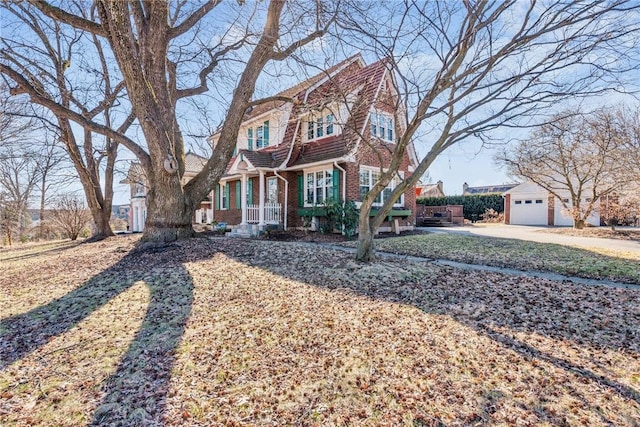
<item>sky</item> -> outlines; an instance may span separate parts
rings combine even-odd
[[[471,146],[467,147],[463,146],[454,146],[437,158],[429,169],[429,177],[431,183],[435,183],[440,179],[443,183],[443,188],[445,195],[461,195],[463,184],[466,182],[470,187],[494,185],[514,182],[514,180],[509,178],[506,173],[494,164],[493,160],[494,150],[489,148],[485,148],[478,150],[474,150]]]
[[[477,186],[501,184],[513,182],[504,171],[493,163],[494,150],[489,148],[480,148],[480,142],[469,141],[450,148],[437,158],[428,171],[428,181],[434,183],[439,180],[443,181],[445,194],[450,195],[462,194],[462,186],[465,182],[472,186]],[[323,41],[319,40],[309,46],[312,57],[315,49],[325,60],[316,62],[316,66],[330,66],[353,54],[353,44],[346,43],[342,46],[329,45]],[[123,179],[129,163],[134,158],[131,154],[123,150],[118,159],[118,169],[120,173],[116,176],[114,190],[114,205],[129,203],[129,186],[118,182]],[[261,95],[271,95],[304,79],[303,75],[295,74],[295,70],[276,83],[272,77],[282,75],[276,72],[280,70],[275,69],[276,73],[270,76],[266,72],[264,78],[269,83],[258,88],[257,92]],[[430,70],[434,62],[434,58],[421,51],[416,55],[416,63],[410,64],[423,72]],[[214,108],[216,100],[224,99],[223,92],[212,91],[211,97]],[[220,122],[213,107],[210,116],[213,127]],[[368,57],[366,52],[370,47],[361,48],[367,64],[373,61],[372,57]],[[228,73],[226,77],[232,85],[235,79],[235,73]],[[424,154],[427,147],[416,146],[418,154]],[[210,28],[207,34],[216,34],[216,28]],[[70,72],[78,66],[78,62],[73,62]],[[235,32],[231,31],[225,37],[234,37]],[[192,130],[183,128],[185,136]],[[511,140],[518,140],[517,136],[509,135]],[[411,39],[414,35],[410,32],[405,35]],[[189,116],[191,122],[197,124],[193,117]],[[308,74],[314,74],[318,72],[317,68]],[[505,32],[510,29],[505,27]],[[517,9],[514,13],[520,13]]]

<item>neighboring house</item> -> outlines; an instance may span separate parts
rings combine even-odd
[[[492,194],[502,194],[510,190],[518,185],[517,183],[511,184],[505,184],[486,186],[471,187],[465,182],[463,185],[463,191],[462,195],[469,195]]]
[[[563,208],[561,200],[552,195],[545,189],[532,182],[525,182],[510,189],[503,194],[505,210],[505,223],[516,225],[540,225],[573,226],[573,219],[570,213]],[[600,225],[600,219],[599,206],[596,206],[594,210],[588,218],[586,222],[596,227]],[[588,203],[590,199],[584,199],[582,203]],[[565,202],[570,202],[568,194]]]
[[[147,183],[142,166],[138,163],[132,163],[128,171],[127,177],[119,183],[130,184],[130,203],[127,210],[129,227],[130,231],[135,232],[143,232],[147,214],[146,196],[147,192]],[[184,184],[197,174],[202,168],[207,159],[189,151],[185,156],[185,173],[182,179]],[[202,201],[200,207],[194,213],[193,223],[203,224],[211,222],[213,219],[212,201],[211,196],[206,200]]]
[[[445,197],[443,189],[443,183],[440,179],[436,184],[418,184],[416,187],[416,197]]]
[[[277,98],[289,98],[259,105],[247,110],[239,132],[236,148],[225,172],[213,192],[213,220],[226,223],[233,229],[232,234],[244,236],[254,235],[268,228],[303,228],[310,217],[312,229],[326,213],[324,206],[327,199],[354,201],[359,208],[361,198],[379,179],[380,171],[390,163],[392,146],[406,124],[396,122],[398,98],[392,76],[383,61],[366,65],[360,55],[356,55],[301,83],[278,94]],[[380,231],[413,229],[415,207],[415,188],[410,188],[399,198]],[[398,172],[399,177],[408,177],[418,165],[414,147],[410,144]],[[381,206],[399,180],[396,176],[373,206]],[[132,211],[143,206],[134,204],[139,193],[133,190],[138,181],[132,176]],[[214,147],[220,135],[215,133],[209,140]],[[143,221],[144,215],[133,221],[133,229]]]

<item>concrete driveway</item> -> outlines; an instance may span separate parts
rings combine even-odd
[[[525,240],[544,243],[552,243],[587,248],[603,248],[613,250],[640,252],[640,241],[589,237],[578,237],[546,232],[543,230],[554,227],[491,224],[493,225],[464,226],[456,227],[420,227],[419,230],[423,230],[435,233],[453,233],[492,237]]]

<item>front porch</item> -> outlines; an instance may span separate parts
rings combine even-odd
[[[267,230],[272,229],[280,230],[284,228],[283,221],[283,209],[280,203],[267,202],[262,205],[251,204],[246,206],[246,210],[243,210],[242,217],[247,220],[237,225],[233,226],[232,231],[225,234],[230,237],[242,237],[246,238],[258,236]]]
[[[218,201],[220,208],[216,220],[225,222],[231,226],[233,230],[226,235],[233,237],[253,237],[261,234],[268,229],[286,229],[286,220],[287,210],[286,206],[288,183],[284,178],[275,174],[270,170],[254,168],[248,169],[245,161],[240,161],[236,169],[238,173],[229,177],[226,181],[222,182],[219,191],[220,197]],[[284,182],[284,203],[279,199],[281,194],[279,186]]]

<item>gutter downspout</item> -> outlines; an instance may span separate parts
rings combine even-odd
[[[279,174],[277,169],[272,170],[274,171],[275,176],[284,181],[285,185],[284,211],[283,227],[285,232],[287,229],[288,205],[288,181],[283,177]]]

